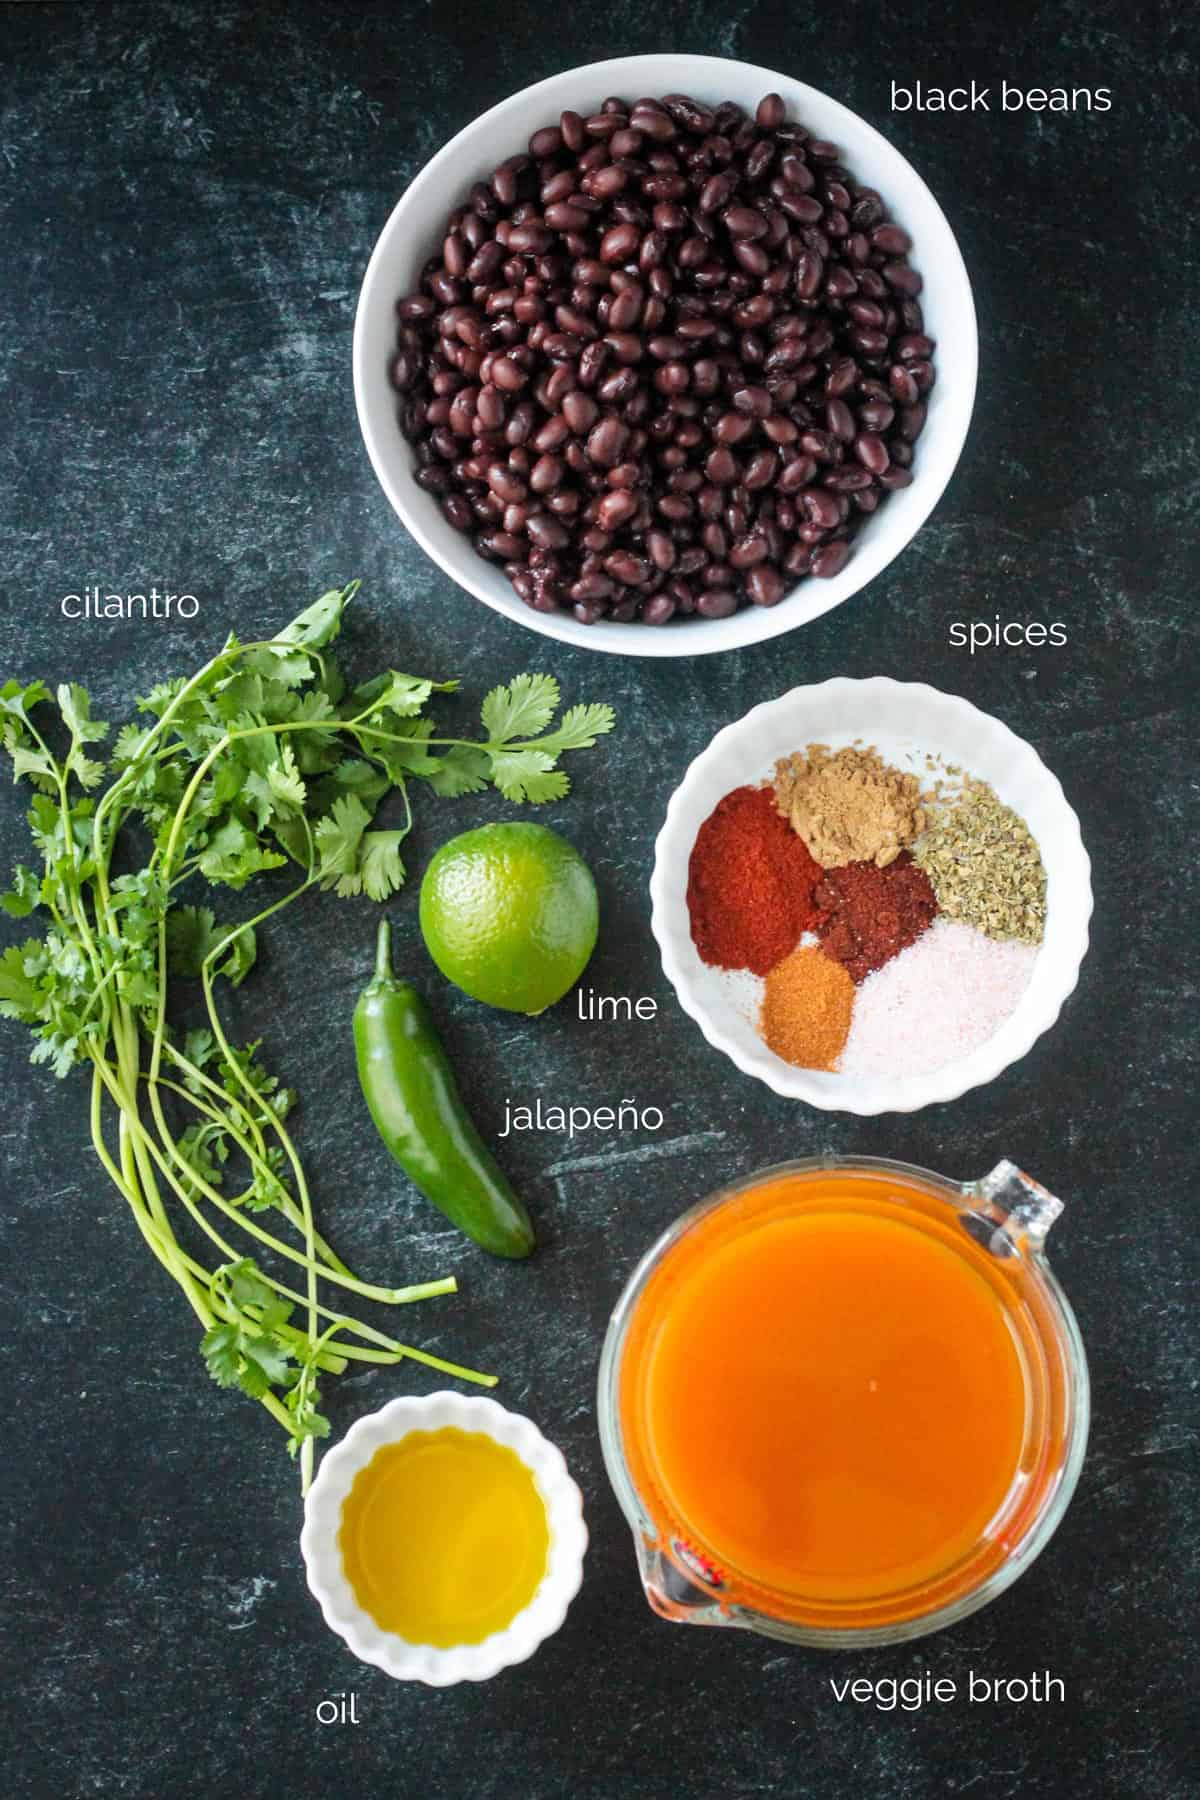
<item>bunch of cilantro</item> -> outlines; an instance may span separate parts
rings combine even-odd
[[[491,1385],[494,1380],[402,1344],[344,1311],[345,1296],[396,1305],[455,1290],[453,1278],[397,1289],[359,1281],[316,1230],[305,1171],[286,1123],[296,1095],[263,1065],[258,1043],[231,1044],[214,1003],[220,979],[239,986],[255,962],[257,927],[314,888],[385,901],[401,886],[414,783],[451,797],[494,786],[511,801],[550,802],[569,790],[559,756],[591,745],[614,724],[608,706],[572,706],[552,729],[560,695],[552,677],[526,674],[486,696],[480,740],[440,738],[426,709],[434,694],[457,687],[392,671],[350,690],[328,650],[358,583],[321,597],[271,640],[244,644],[233,638],[191,678],[166,682],[137,703],[142,718],[117,732],[107,765],[98,758],[110,727],[94,719],[83,687],[9,683],[0,688],[0,726],[16,779],[34,790],[28,818],[41,869],[20,864],[0,904],[13,918],[45,917],[46,928],[0,958],[0,1013],[33,1029],[33,1059],[63,1078],[78,1064],[90,1069],[92,1145],[155,1256],[181,1286],[203,1329],[202,1352],[213,1379],[257,1398],[285,1430],[308,1487],[316,1438],[328,1435],[317,1382],[357,1361],[392,1363],[410,1356],[447,1373]],[[264,871],[295,867],[296,884],[242,923],[219,922],[213,909],[182,896],[202,882],[239,891]],[[208,1020],[181,1032],[167,1008],[172,977],[199,978]],[[190,1221],[189,1242],[210,1244],[221,1259],[213,1268],[180,1241],[172,1217]],[[375,829],[375,813],[398,790],[404,815],[398,829]],[[292,1278],[264,1271],[238,1236]]]

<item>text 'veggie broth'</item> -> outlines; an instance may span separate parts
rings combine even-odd
[[[948,1597],[1002,1556],[1045,1490],[1061,1447],[1046,1429],[1045,1382],[1030,1380],[1030,1362],[1040,1358],[1021,1258],[997,1259],[973,1240],[944,1203],[890,1175],[814,1171],[783,1174],[720,1205],[691,1225],[654,1270],[634,1308],[621,1361],[619,1402],[623,1445],[635,1485],[670,1533],[738,1597],[784,1618],[851,1624],[924,1610],[933,1589]]]

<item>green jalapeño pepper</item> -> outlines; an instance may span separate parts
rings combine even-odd
[[[421,1192],[476,1243],[495,1255],[513,1259],[526,1257],[535,1245],[533,1228],[527,1212],[482,1141],[463,1103],[450,1065],[423,998],[410,983],[396,979],[391,969],[390,926],[386,919],[379,924],[375,976],[359,997],[354,1016],[354,1036],[359,1078],[373,1121],[387,1148]]]

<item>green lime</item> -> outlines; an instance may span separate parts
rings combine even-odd
[[[559,1000],[580,977],[594,949],[599,926],[596,886],[587,864],[571,844],[553,830],[535,823],[492,824],[457,836],[438,849],[424,874],[420,896],[420,924],[428,951],[443,974],[473,998],[501,1008],[535,1015]]]

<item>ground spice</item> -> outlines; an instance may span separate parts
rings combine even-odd
[[[967,778],[958,797],[934,809],[926,832],[914,849],[915,860],[929,877],[945,917],[974,926],[994,939],[1039,945],[1044,935],[1047,879],[1037,842],[1020,816],[1000,801],[988,783]]]
[[[776,764],[774,779],[779,808],[818,863],[829,870],[862,860],[886,867],[926,828],[919,780],[888,765],[873,748],[847,747],[831,753],[825,745],[811,744]]]
[[[760,1032],[769,1048],[789,1063],[812,1069],[835,1071],[850,1029],[855,996],[855,985],[845,969],[818,949],[805,947],[796,950],[767,974],[760,1018]]]
[[[726,795],[701,827],[690,857],[687,897],[693,941],[704,963],[728,969],[746,969],[763,976],[794,949],[803,934],[817,923],[812,893],[823,872],[778,812],[774,788],[743,786]]]
[[[844,966],[854,983],[859,983],[923,934],[939,911],[931,882],[906,851],[882,868],[870,862],[854,862],[827,873],[814,891],[814,901],[824,915],[816,927],[824,954]]]
[[[917,943],[870,977],[857,990],[850,1033],[838,1067],[842,1075],[856,1077],[927,1074],[959,1061],[987,1042],[1015,1011],[1030,982],[1038,954],[1036,948],[1013,941],[999,942],[968,926],[939,917]]]

